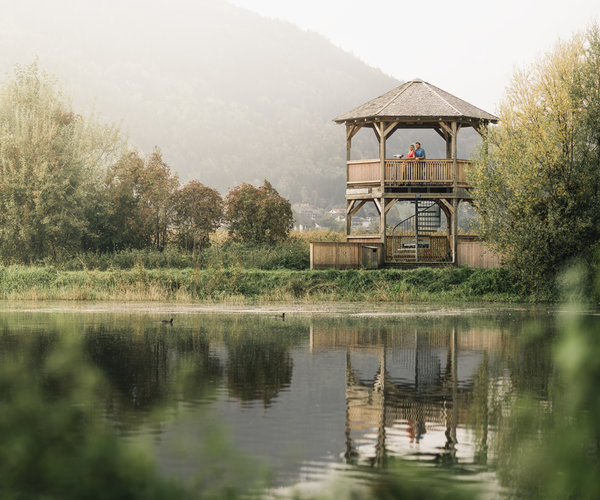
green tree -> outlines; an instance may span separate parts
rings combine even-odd
[[[595,243],[600,242],[600,210],[598,192],[600,181],[600,166],[598,162],[598,104],[598,56],[599,46],[596,26],[595,37],[576,35],[568,42],[558,43],[554,50],[527,68],[516,72],[500,109],[500,125],[489,130],[476,157],[471,177],[480,214],[482,235],[500,251],[505,261],[516,273],[522,283],[535,293],[547,293],[559,269],[572,257],[588,257]]]
[[[271,243],[285,240],[293,226],[293,216],[291,206],[288,200],[282,198],[269,182],[265,179],[263,186],[257,188],[247,183],[242,184],[232,189],[225,198],[224,220],[228,226],[229,233],[234,240],[263,243],[267,242]]]
[[[151,246],[152,234],[149,212],[142,203],[141,196],[145,165],[144,160],[137,151],[129,151],[120,158],[109,170],[105,182],[108,204],[106,220],[102,227],[104,233],[102,250],[114,251],[131,248],[145,248]]]
[[[206,247],[209,243],[209,236],[219,225],[223,216],[223,200],[217,191],[197,181],[191,181],[178,191],[175,200],[175,211],[174,222],[176,229],[178,242],[180,247],[194,252],[199,249]]]
[[[177,174],[172,174],[169,166],[163,159],[160,151],[157,147],[146,163],[143,175],[141,179],[141,191],[140,195],[144,211],[147,215],[152,232],[152,244],[157,249],[162,250],[166,247],[168,239],[168,230],[173,218],[175,203],[175,196],[179,183]]]
[[[93,116],[85,119],[72,111],[70,104],[59,88],[55,80],[39,70],[35,63],[26,67],[16,67],[14,78],[6,81],[0,89],[0,254],[3,259],[28,262],[49,256],[55,257],[82,249],[90,228],[89,219],[95,212],[95,203],[99,197],[100,179],[108,165],[119,155],[124,143],[117,128],[98,124]]]

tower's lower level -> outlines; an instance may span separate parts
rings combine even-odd
[[[456,169],[453,160],[395,160],[385,160],[384,181],[381,182],[380,160],[372,160],[348,162],[346,193],[346,238],[348,242],[376,243],[382,245],[383,260],[387,264],[400,263],[457,263],[457,247],[458,209],[461,202],[473,200],[464,172],[468,162],[460,159]],[[379,233],[374,235],[352,234],[352,219],[363,206],[374,204],[379,216]],[[393,225],[388,223],[388,213],[399,202],[411,202],[413,208],[410,216]],[[445,228],[440,224],[442,212],[445,217]]]

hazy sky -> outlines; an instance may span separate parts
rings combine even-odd
[[[552,48],[559,38],[568,39],[574,31],[584,30],[592,20],[600,21],[600,0],[423,0],[410,2],[401,0],[229,0],[233,3],[267,16],[287,20],[303,28],[321,33],[335,44],[388,74],[401,80],[421,78],[454,94],[490,112],[494,113],[515,68],[527,64]]]

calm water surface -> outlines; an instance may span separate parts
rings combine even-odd
[[[550,353],[554,327],[554,313],[545,308],[397,309],[350,305],[329,309],[288,310],[284,320],[276,316],[281,310],[211,310],[177,306],[172,327],[160,321],[171,317],[170,306],[115,306],[4,305],[0,313],[0,356],[13,356],[24,352],[25,346],[35,342],[43,356],[61,334],[68,333],[82,339],[82,361],[96,366],[107,382],[94,405],[126,441],[149,440],[162,472],[190,481],[206,464],[205,444],[214,436],[228,435],[232,454],[253,464],[266,464],[271,471],[274,488],[318,482],[338,474],[366,479],[385,467],[390,457],[404,457],[423,465],[445,464],[468,472],[494,490],[493,466],[498,417],[514,395],[524,390],[545,401],[552,367]],[[545,332],[534,340],[522,341],[531,328]]]

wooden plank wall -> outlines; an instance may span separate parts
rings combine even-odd
[[[501,258],[486,247],[483,242],[471,239],[463,239],[459,237],[457,245],[457,257],[459,266],[466,266],[478,268],[487,268],[500,267],[501,262]]]
[[[326,269],[330,268],[347,269],[362,267],[363,246],[377,247],[377,261],[379,267],[383,265],[383,247],[382,243],[360,242],[310,242],[310,269]],[[459,238],[457,246],[458,265],[480,268],[500,267],[501,258],[486,247],[480,240]]]
[[[367,246],[377,248],[377,258],[378,266],[382,266],[383,260],[382,250],[383,244],[379,243],[336,242],[310,242],[310,269],[325,269],[332,268],[345,269],[358,268],[362,267],[362,259],[363,247]]]

